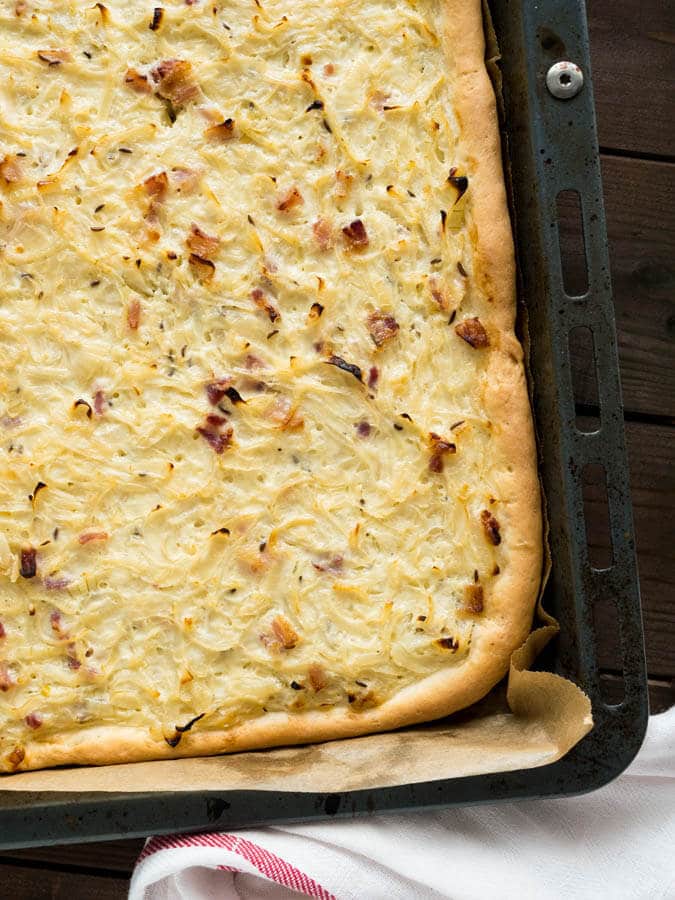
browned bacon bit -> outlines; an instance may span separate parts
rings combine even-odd
[[[337,183],[335,191],[337,198],[344,198],[348,195],[354,180],[354,176],[341,170],[336,170],[335,174]]]
[[[22,171],[18,156],[6,154],[0,161],[0,178],[7,184],[15,184],[22,180]]]
[[[28,3],[24,0],[18,0],[15,4],[15,16],[20,17],[28,10]]]
[[[24,720],[27,726],[32,729],[35,730],[39,729],[43,723],[43,719],[41,715],[37,712],[33,712],[25,716]]]
[[[438,305],[443,312],[447,312],[449,309],[449,301],[438,279],[433,275],[429,280],[429,285],[433,299]]]
[[[228,118],[223,121],[207,128],[204,135],[210,140],[218,141],[223,143],[232,140],[235,136],[235,122],[232,118]]]
[[[204,426],[198,426],[196,430],[216,453],[220,455],[231,445],[233,434],[233,428],[230,426],[223,428],[227,421],[224,417],[211,415],[206,417],[206,422]]]
[[[500,528],[499,524],[495,517],[487,510],[483,510],[481,513],[481,523],[487,536],[489,541],[495,546],[499,545],[501,541]]]
[[[260,288],[255,288],[251,293],[251,298],[257,307],[266,313],[271,322],[277,321],[280,317],[280,313],[269,300]]]
[[[319,218],[312,226],[313,235],[321,250],[326,251],[332,247],[333,243],[333,234],[331,224],[327,219]]]
[[[84,532],[78,536],[78,544],[85,545],[94,542],[102,542],[109,539],[108,533],[104,531]]]
[[[165,199],[169,185],[167,172],[163,171],[150,176],[143,181],[142,187],[146,194],[153,200],[161,202]]]
[[[443,649],[450,650],[453,652],[457,651],[459,647],[459,641],[452,637],[444,637],[437,640],[435,643]]]
[[[343,227],[342,231],[345,241],[350,248],[356,250],[365,248],[369,243],[369,239],[363,222],[359,219],[355,219],[348,225]]]
[[[43,583],[46,590],[61,590],[66,588],[70,585],[71,581],[69,578],[63,577],[56,578],[52,577],[45,577]]]
[[[77,655],[77,649],[74,642],[69,642],[67,646],[67,655],[66,659],[68,667],[75,672],[80,669],[82,664]]]
[[[201,172],[187,167],[176,166],[171,168],[171,176],[177,185],[176,192],[185,192],[193,190],[197,185],[201,176]]]
[[[370,389],[375,389],[377,385],[379,378],[379,370],[375,365],[369,368],[368,380],[367,384]]]
[[[156,92],[159,96],[177,106],[183,105],[197,96],[199,92],[199,88],[193,78],[192,67],[190,62],[178,59],[168,59],[160,62],[151,72],[152,78],[157,85]]]
[[[483,612],[484,606],[484,593],[482,585],[478,584],[470,584],[465,586],[464,591],[464,607],[466,612],[474,614],[479,614]]]
[[[328,364],[336,367],[350,374],[360,382],[363,383],[362,370],[357,365],[346,362],[343,358],[332,354],[326,362]]]
[[[105,411],[106,402],[104,391],[99,389],[95,392],[93,396],[94,402],[94,410],[97,415],[102,415]]]
[[[370,436],[372,429],[370,424],[366,421],[357,422],[355,426],[358,436],[362,438],[366,438]]]
[[[46,49],[37,51],[37,55],[40,60],[47,63],[50,67],[59,65],[71,58],[69,51],[62,49]]]
[[[0,691],[6,692],[17,683],[16,682],[6,663],[0,661]]]
[[[62,638],[66,638],[68,634],[62,627],[62,622],[61,613],[57,610],[53,610],[50,614],[50,625],[52,630]]]
[[[141,308],[140,300],[138,298],[131,300],[127,308],[127,325],[132,330],[137,330],[140,324]]]
[[[464,176],[460,176],[456,175],[457,170],[454,166],[450,171],[447,181],[454,187],[457,192],[457,197],[455,201],[455,205],[464,195],[468,188],[468,178]]]
[[[0,620],[0,640],[6,637],[7,632],[2,622]]]
[[[83,399],[79,399],[74,402],[73,407],[75,409],[81,406],[85,407],[86,413],[87,418],[91,419],[93,413],[91,405],[87,401]]]
[[[314,302],[311,307],[308,316],[308,321],[313,322],[317,321],[321,316],[324,310],[324,306],[318,302]]]
[[[226,393],[232,382],[231,378],[227,377],[208,382],[205,386],[206,393],[210,404],[215,406],[222,400]]]
[[[326,63],[323,68],[323,72],[325,76],[332,76],[336,70],[334,64],[330,63]]]
[[[319,692],[327,686],[328,682],[327,676],[322,666],[318,664],[311,664],[308,669],[308,675],[311,686],[314,692]]]
[[[153,15],[152,20],[148,28],[153,31],[157,31],[161,24],[164,12],[161,7],[155,7],[153,11]]]
[[[278,424],[282,430],[294,430],[304,427],[304,421],[302,417],[294,406],[290,398],[279,395],[267,410],[266,415],[269,419]]]
[[[392,315],[377,310],[368,315],[367,320],[368,331],[372,339],[377,347],[381,347],[389,340],[394,337],[399,330],[400,326]]]
[[[143,75],[133,68],[129,68],[126,72],[124,78],[124,84],[137,93],[143,93],[147,94],[152,92],[152,88],[146,75]]]
[[[25,749],[17,745],[7,757],[7,760],[13,771],[16,771],[25,758]]]
[[[36,562],[36,548],[29,546],[27,546],[20,549],[20,572],[21,576],[27,579],[35,577],[37,569]]]
[[[287,650],[292,649],[296,646],[299,640],[299,636],[287,620],[283,616],[279,615],[274,618],[271,624],[272,630],[276,638],[281,645],[283,649]]]
[[[197,278],[201,281],[210,281],[213,277],[215,273],[215,264],[210,260],[202,257],[194,253],[190,253],[188,261],[190,266]]]
[[[196,223],[191,224],[191,230],[186,240],[187,247],[201,259],[209,260],[216,252],[220,244],[220,240],[217,236],[212,236],[203,231]]]
[[[456,444],[445,440],[435,433],[431,432],[429,435],[432,448],[432,454],[429,463],[429,467],[430,471],[438,473],[442,472],[444,467],[444,456],[447,454],[452,454],[456,453]]]
[[[277,202],[276,206],[278,211],[285,212],[289,212],[298,206],[303,204],[304,200],[298,188],[294,186],[285,193]]]
[[[312,563],[313,567],[318,571],[323,572],[328,572],[332,574],[337,575],[341,573],[343,569],[344,558],[339,554],[328,561],[320,563]]]
[[[478,349],[488,347],[490,343],[486,330],[477,316],[463,320],[455,328],[455,333],[472,347]]]

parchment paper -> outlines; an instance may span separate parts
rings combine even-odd
[[[555,762],[564,755],[593,727],[589,698],[572,682],[552,673],[529,670],[536,657],[557,632],[558,624],[542,609],[540,593],[536,616],[538,625],[512,657],[507,684],[498,686],[481,702],[442,721],[388,733],[297,747],[231,754],[222,756],[93,767],[74,767],[0,776],[0,791],[133,792],[210,790],[229,791],[240,789],[306,792],[343,792],[538,767]],[[493,81],[501,113],[501,77],[497,64],[499,53],[487,6],[484,2],[488,70]],[[519,330],[528,359],[529,339],[525,309],[520,305],[518,313]],[[546,583],[551,564],[547,541],[541,593]]]

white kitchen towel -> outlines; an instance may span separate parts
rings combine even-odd
[[[404,815],[382,815],[314,824],[239,830],[235,833],[217,833],[150,838],[139,860],[130,885],[130,900],[289,900],[303,895],[329,900],[420,900],[427,898],[543,900],[606,898],[613,900],[674,900],[675,896],[675,709],[651,718],[644,746],[631,766],[612,784],[579,798],[516,802]]]

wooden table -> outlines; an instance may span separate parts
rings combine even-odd
[[[667,709],[674,702],[675,654],[675,282],[675,134],[673,107],[675,96],[675,14],[670,0],[587,0],[617,323],[645,628],[652,711]],[[109,900],[125,897],[130,872],[143,841],[133,840],[0,853],[0,898]],[[592,413],[593,399],[590,358],[582,346],[577,355],[577,399]],[[609,637],[609,626],[601,638],[600,657],[609,691],[619,680],[617,658]],[[592,519],[591,542],[602,549],[601,506],[591,488]]]

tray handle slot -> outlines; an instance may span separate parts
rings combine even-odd
[[[556,198],[558,229],[558,239],[563,287],[566,295],[571,298],[582,298],[588,293],[589,283],[584,230],[580,195],[578,190],[566,190],[559,191]]]

